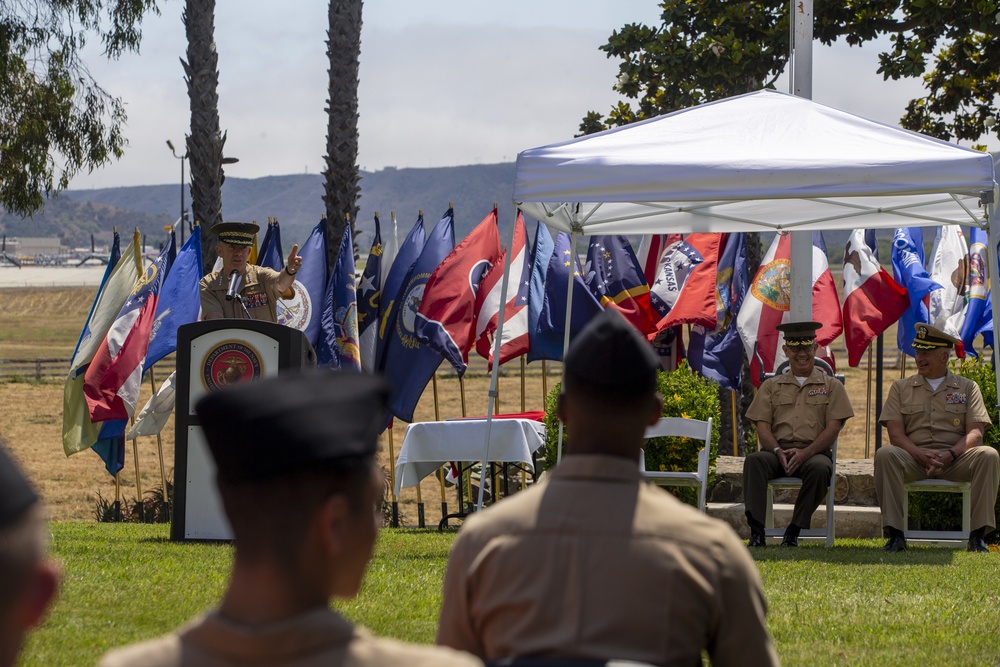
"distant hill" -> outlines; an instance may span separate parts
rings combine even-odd
[[[362,172],[360,210],[356,228],[370,234],[374,229],[373,216],[377,210],[382,220],[387,221],[392,211],[396,213],[400,234],[405,235],[416,220],[418,212],[423,209],[427,223],[436,223],[452,201],[456,211],[456,238],[461,239],[485,216],[497,201],[501,212],[501,225],[509,239],[510,205],[514,174],[514,163],[418,169],[389,168],[376,172]],[[269,217],[277,217],[281,223],[283,244],[290,248],[292,243],[304,241],[324,212],[322,175],[300,174],[247,179],[227,177],[223,189],[223,212],[227,220],[255,220],[263,225]],[[172,221],[178,217],[180,208],[179,184],[68,191],[56,199],[92,203]],[[190,206],[189,191],[185,203]]]

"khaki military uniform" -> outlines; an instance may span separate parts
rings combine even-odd
[[[831,420],[844,420],[853,416],[853,410],[843,384],[835,378],[815,368],[801,386],[790,372],[767,379],[760,387],[745,416],[752,422],[764,421],[770,424],[773,435],[782,449],[805,447],[811,445]],[[792,522],[801,528],[808,528],[813,514],[826,495],[832,470],[832,458],[828,453],[815,455],[800,466],[796,476],[801,478],[802,482],[793,511]],[[769,480],[786,475],[778,457],[770,451],[760,451],[747,455],[744,465],[744,499],[746,511],[758,522],[764,523],[766,509],[766,488]]]
[[[243,298],[252,319],[273,322],[277,322],[277,301],[281,294],[276,285],[281,273],[269,268],[249,264],[239,292]],[[237,300],[226,301],[229,279],[222,269],[206,275],[200,282],[200,291],[202,314],[203,319],[208,319],[208,315],[221,313],[222,317],[232,319],[247,319],[244,309]]]
[[[271,667],[342,667],[410,666],[481,667],[481,662],[472,656],[441,648],[409,645],[391,640],[375,638],[365,631],[355,627],[330,609],[320,609],[262,627],[248,627],[226,619],[215,612],[209,613],[176,632],[157,639],[109,652],[100,663],[100,667],[233,667],[240,665],[267,665]]]
[[[895,381],[891,387],[881,413],[880,422],[884,427],[891,421],[901,421],[906,434],[918,447],[934,450],[947,450],[966,435],[968,422],[977,422],[989,425],[991,421],[978,386],[974,381],[948,372],[937,390],[933,390],[924,377],[917,375]],[[940,479],[971,482],[971,527],[975,529],[986,526],[988,532],[996,527],[995,506],[1000,475],[1000,457],[991,446],[979,446],[967,450],[940,474]],[[883,446],[875,454],[875,485],[882,516],[882,526],[904,530],[902,501],[904,483],[927,478],[924,469],[901,447]]]
[[[438,643],[469,652],[488,660],[510,657],[599,659],[627,659],[661,665],[701,665],[701,650],[707,650],[713,665],[772,665],[778,662],[765,622],[766,607],[759,575],[746,549],[730,527],[689,507],[662,490],[643,482],[636,461],[601,455],[571,455],[547,474],[543,482],[467,519],[454,543],[445,577]]]

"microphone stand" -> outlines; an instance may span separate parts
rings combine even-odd
[[[244,297],[240,294],[236,293],[233,297],[234,300],[238,301],[242,308],[247,320],[251,320],[253,319],[248,310],[247,306],[246,306]]]

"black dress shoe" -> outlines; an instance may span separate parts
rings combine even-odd
[[[967,552],[981,552],[988,553],[989,550],[983,538],[977,535],[970,535],[967,548]]]
[[[798,547],[798,537],[785,534],[779,547]]]
[[[905,537],[901,535],[895,535],[890,537],[886,545],[881,548],[882,551],[889,552],[898,552],[907,550],[907,543]]]
[[[766,546],[766,542],[765,537],[763,534],[752,532],[749,540],[748,547],[751,548],[760,548]]]

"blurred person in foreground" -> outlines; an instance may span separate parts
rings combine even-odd
[[[714,665],[775,665],[778,661],[765,622],[766,606],[759,575],[748,552],[730,526],[704,515],[642,479],[638,464],[646,427],[658,422],[663,403],[656,390],[659,361],[647,342],[615,312],[608,310],[595,317],[574,341],[565,358],[565,382],[556,408],[569,436],[565,455],[540,483],[468,518],[454,543],[445,577],[437,643],[473,653],[488,661],[507,658],[602,660],[616,659],[663,665],[699,664],[705,650]]]
[[[412,665],[479,666],[474,657],[434,647],[420,647],[375,637],[351,624],[328,606],[332,597],[353,598],[359,590],[381,523],[382,474],[375,462],[378,433],[383,424],[388,387],[380,378],[354,373],[310,370],[220,389],[202,398],[195,407],[217,468],[217,485],[236,541],[233,571],[220,606],[169,635],[107,654],[102,666],[211,666],[261,665],[278,666],[347,665],[351,666]]]
[[[38,496],[4,447],[0,444],[0,666],[6,667],[14,665],[29,630],[41,623],[58,587],[58,571],[56,566],[46,558],[46,527],[42,508]]]
[[[847,419],[853,416],[853,409],[843,383],[815,367],[816,333],[822,326],[819,322],[788,322],[776,326],[784,335],[783,351],[789,361],[789,371],[769,378],[762,383],[745,415],[757,427],[759,450],[745,456],[743,484],[746,516],[750,531],[749,547],[754,548],[765,547],[766,486],[771,479],[787,476],[800,478],[802,483],[796,498],[791,521],[784,531],[781,547],[797,547],[799,534],[803,528],[809,528],[812,516],[827,495],[833,468],[832,447]]]
[[[1000,477],[1000,457],[995,449],[983,443],[983,433],[991,422],[978,385],[973,380],[953,374],[947,366],[951,350],[957,342],[955,338],[927,324],[916,323],[914,345],[917,374],[895,381],[891,386],[880,416],[880,422],[887,430],[891,447],[882,447],[876,452],[874,464],[876,494],[880,506],[883,528],[889,536],[883,551],[894,552],[907,550],[903,521],[903,488],[905,483],[928,478],[971,482],[971,529],[967,547],[970,552],[988,552],[984,537],[996,527],[995,507]]]

